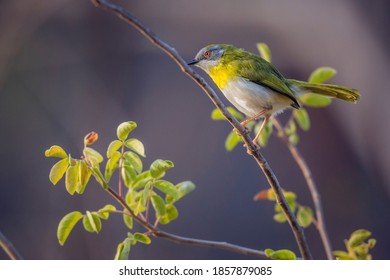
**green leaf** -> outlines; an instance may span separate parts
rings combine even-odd
[[[337,72],[334,68],[328,67],[320,67],[318,68],[312,72],[308,80],[308,82],[313,83],[323,83],[333,77]]]
[[[168,205],[166,205],[166,215],[170,222],[171,221],[177,219],[178,215],[178,211],[176,207],[174,205],[170,204]]]
[[[69,160],[68,158],[64,158],[56,163],[51,169],[49,176],[50,181],[54,184],[52,185],[56,185],[61,178],[62,178],[65,173],[67,169],[69,164]]]
[[[169,169],[174,167],[174,165],[172,161],[166,160],[157,159],[151,164],[150,169],[150,174],[153,178],[157,179],[162,177],[165,175],[165,171]]]
[[[111,142],[108,147],[106,155],[107,155],[107,158],[111,158],[118,149],[121,148],[122,144],[122,142],[118,140],[115,140]]]
[[[86,211],[86,214],[83,219],[83,225],[86,231],[93,232],[99,233],[101,229],[102,226],[101,221],[98,214],[95,212]]]
[[[123,214],[123,220],[125,225],[130,229],[134,228],[133,227],[133,218],[130,216],[126,214]],[[127,213],[129,213],[126,210],[124,211]]]
[[[176,200],[178,199],[179,195],[178,191],[177,190],[173,184],[167,181],[163,180],[157,180],[154,184],[155,187],[166,194],[170,195],[171,196]]]
[[[286,129],[285,127],[285,131],[286,135],[290,135],[295,134],[297,130],[295,122],[292,120],[291,119],[288,123]]]
[[[90,160],[94,166],[96,166],[103,161],[103,158],[101,154],[97,151],[89,147],[85,147],[84,150],[84,156]]]
[[[138,233],[138,232],[134,234],[134,238],[135,240],[144,244],[149,244],[151,243],[151,239],[146,235],[141,233]]]
[[[133,210],[135,215],[139,215],[137,214],[141,213],[146,210],[145,206],[143,202],[143,199],[141,198],[139,199],[138,199],[135,209]]]
[[[164,216],[166,212],[166,209],[164,201],[159,195],[155,194],[153,194],[151,198],[151,201],[154,209],[155,209],[157,217],[158,216]]]
[[[271,62],[271,58],[272,58],[270,49],[269,48],[267,44],[263,43],[257,43],[256,45],[261,57],[268,62]]]
[[[298,134],[293,134],[289,135],[288,139],[291,144],[296,145],[299,143],[299,138]]]
[[[133,241],[129,238],[126,238],[123,242],[119,243],[117,249],[116,254],[114,258],[116,260],[128,260],[131,247],[131,241]]]
[[[371,238],[370,240],[369,238],[367,245],[368,243],[368,247],[371,249],[375,247],[374,246],[376,245],[376,239]]]
[[[149,170],[147,170],[140,174],[136,176],[136,177],[132,183],[131,181],[131,188],[135,190],[136,190],[143,187],[147,184],[148,181],[152,180],[152,178]]]
[[[299,97],[300,101],[305,105],[311,107],[325,107],[330,105],[332,101],[331,98],[328,97],[310,93],[308,94],[306,94]]]
[[[128,137],[129,133],[137,127],[137,124],[134,122],[130,121],[128,122],[124,122],[119,125],[117,129],[117,135],[118,139],[123,141]]]
[[[218,108],[216,108],[212,111],[211,115],[211,119],[214,120],[226,120],[225,116],[222,113]],[[231,113],[237,120],[241,120],[245,117],[243,115],[234,108],[232,107],[227,107],[227,111]]]
[[[125,161],[126,164],[126,161],[131,164],[134,168],[135,170],[138,174],[142,172],[143,166],[142,162],[138,155],[132,152],[128,151],[124,153]]]
[[[50,147],[50,148],[45,151],[45,156],[48,157],[53,157],[66,158],[68,157],[66,153],[60,146],[54,145]]]
[[[295,201],[297,197],[295,193],[293,192],[284,191],[283,194],[288,202],[290,202]],[[272,191],[273,196],[274,194],[274,192]],[[269,189],[271,190],[273,189]]]
[[[284,213],[278,213],[274,214],[274,220],[279,223],[283,223],[287,221],[287,219]]]
[[[58,226],[57,231],[57,236],[59,243],[63,246],[69,235],[72,230],[79,220],[83,217],[82,213],[78,212],[79,211],[74,211],[64,216],[61,220]]]
[[[128,148],[140,155],[140,156],[145,157],[145,152],[143,143],[137,139],[133,138],[132,139],[126,140],[125,144],[127,148]]]
[[[294,110],[293,113],[294,117],[301,128],[301,129],[305,131],[309,130],[310,126],[310,120],[309,116],[307,112],[304,108],[302,108],[298,110]]]
[[[65,177],[65,186],[68,193],[72,195],[74,194],[79,183],[78,179],[79,177],[79,164],[78,161],[75,165],[71,166],[66,170]]]
[[[92,173],[94,176],[96,180],[103,188],[103,189],[107,190],[109,187],[106,182],[104,177],[99,168],[95,167],[92,167]]]
[[[286,249],[282,249],[282,250],[273,251],[270,255],[270,258],[276,260],[296,260],[296,256],[294,252],[291,251]]]
[[[351,258],[347,252],[339,250],[335,250],[337,251],[333,251],[333,255],[338,259],[347,260],[352,259],[354,258]]]
[[[270,257],[274,251],[275,250],[273,250],[269,248],[268,248],[264,250],[265,255],[268,257]]]
[[[82,194],[83,193],[88,182],[92,174],[91,170],[88,167],[84,160],[81,160],[79,164],[79,184],[77,185],[76,192],[80,194]]]
[[[354,231],[351,235],[348,241],[348,243],[351,247],[355,247],[359,245],[366,239],[371,236],[371,232],[367,230],[363,229],[359,229],[359,230]]]
[[[133,166],[129,164],[124,164],[122,170],[122,177],[126,186],[130,186],[137,177],[137,174]]]
[[[297,219],[299,224],[304,228],[310,226],[313,221],[313,219],[314,215],[312,210],[310,207],[306,207],[300,206],[299,208],[298,206]]]
[[[190,181],[185,181],[176,185],[176,189],[178,190],[179,194],[179,199],[183,197],[191,192],[195,190],[196,187],[194,183]]]
[[[109,213],[116,211],[116,207],[110,204],[108,204],[103,207],[104,208],[99,209],[97,214],[98,214],[100,218],[105,219],[105,220],[109,218]]]
[[[108,181],[110,181],[112,175],[115,170],[119,167],[118,163],[119,159],[120,161],[121,155],[118,151],[114,151],[111,156],[111,158],[109,158],[106,164],[105,175],[105,179]]]
[[[243,141],[241,137],[233,130],[232,130],[227,137],[225,141],[225,149],[228,151],[232,151],[237,145],[239,143]]]

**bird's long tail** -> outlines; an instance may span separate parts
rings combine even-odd
[[[356,103],[360,96],[358,90],[342,86],[335,85],[329,84],[311,83],[292,79],[288,79],[288,83],[293,87],[298,88],[299,95],[303,95],[308,93],[312,93],[336,98],[350,102]]]

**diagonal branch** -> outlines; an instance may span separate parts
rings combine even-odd
[[[128,212],[130,216],[149,231],[153,236],[166,239],[172,241],[176,243],[183,244],[194,245],[214,248],[226,250],[245,255],[257,257],[266,258],[266,254],[262,251],[244,247],[237,245],[232,244],[225,242],[213,241],[184,237],[169,233],[161,230],[154,226],[137,216],[123,199],[122,197],[117,194],[114,190],[109,187],[105,190],[122,205]]]
[[[317,220],[315,225],[321,237],[325,250],[328,259],[333,259],[332,248],[330,240],[327,231],[324,218],[322,205],[320,195],[310,170],[306,162],[295,145],[292,144],[288,139],[281,124],[276,118],[272,118],[272,121],[278,131],[278,134],[284,143],[285,143],[294,159],[299,167],[305,179],[312,197],[315,209]]]
[[[205,80],[190,68],[176,50],[152,32],[152,30],[138,19],[122,8],[105,0],[91,0],[94,5],[114,13],[120,18],[134,27],[155,45],[162,50],[177,63],[181,70],[197,83],[205,92],[214,104],[222,113],[233,127],[240,133],[249,151],[265,175],[269,184],[275,193],[278,204],[280,205],[287,218],[289,224],[294,234],[298,246],[302,256],[305,259],[312,259],[311,254],[302,228],[297,221],[296,217],[291,210],[282,192],[282,189],[274,173],[266,160],[260,152],[257,146],[253,144],[252,140],[243,126],[227,111],[226,107],[212,88],[207,84]]]
[[[21,260],[22,258],[21,256],[10,241],[3,235],[1,231],[0,232],[0,246],[12,260]]]

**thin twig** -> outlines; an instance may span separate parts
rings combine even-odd
[[[317,221],[314,223],[321,237],[322,242],[328,259],[333,259],[332,248],[330,240],[327,231],[325,223],[322,205],[320,195],[319,193],[311,172],[306,162],[295,145],[290,142],[282,126],[276,118],[272,118],[272,121],[278,131],[278,134],[288,148],[290,152],[300,169],[305,179],[312,197],[316,213]]]
[[[287,218],[289,224],[293,232],[303,259],[312,259],[311,254],[302,228],[297,221],[295,215],[291,210],[283,194],[282,189],[274,173],[266,160],[260,152],[257,146],[253,143],[251,138],[243,126],[227,111],[226,107],[212,88],[207,84],[205,80],[190,68],[176,50],[152,32],[150,28],[148,27],[138,19],[122,8],[108,1],[102,0],[91,0],[94,4],[96,6],[115,13],[119,17],[134,27],[155,45],[162,50],[177,63],[181,70],[197,83],[205,92],[215,105],[222,113],[233,127],[240,133],[247,148],[262,170],[275,193],[278,204],[280,205]]]
[[[149,233],[156,237],[163,238],[180,244],[184,244],[201,246],[215,248],[232,251],[233,252],[250,256],[266,258],[266,254],[262,251],[244,247],[237,245],[232,244],[225,242],[213,241],[184,237],[169,233],[161,230],[135,215],[131,208],[127,204],[113,189],[109,187],[110,188],[106,189],[108,193],[120,203],[129,213],[124,212],[123,214],[129,215],[141,225],[147,229]],[[115,212],[120,212],[119,210]]]
[[[22,258],[18,251],[16,249],[10,241],[3,235],[1,231],[0,232],[0,246],[5,252],[8,255],[10,259],[15,260],[21,260]]]

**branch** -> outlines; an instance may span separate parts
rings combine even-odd
[[[104,0],[91,0],[94,5],[114,13],[120,18],[134,27],[155,45],[163,51],[176,62],[183,72],[189,76],[193,80],[202,88],[214,104],[222,113],[233,127],[240,133],[249,151],[265,175],[269,184],[275,193],[277,202],[281,207],[287,218],[289,224],[293,232],[303,259],[312,259],[311,255],[303,230],[297,221],[286,200],[283,194],[282,189],[274,173],[266,160],[260,152],[258,148],[253,142],[245,128],[227,111],[226,107],[211,87],[207,84],[205,80],[190,68],[176,50],[151,31],[151,29],[144,24],[137,18],[132,15],[122,8]]]
[[[322,205],[319,192],[316,185],[314,181],[310,170],[306,162],[295,145],[290,142],[282,126],[276,118],[272,118],[272,122],[277,129],[278,130],[278,134],[284,143],[285,143],[294,159],[299,167],[305,179],[312,197],[315,209],[317,220],[315,225],[321,237],[324,248],[328,259],[331,260],[333,259],[332,248],[330,240],[327,231],[324,218]]]
[[[105,190],[113,197],[128,211],[130,216],[149,231],[153,236],[162,238],[181,244],[195,245],[199,246],[215,248],[226,250],[241,254],[250,256],[266,258],[266,254],[262,251],[248,248],[232,244],[225,242],[211,241],[184,237],[173,234],[163,231],[152,225],[147,222],[136,215],[123,199],[112,189],[109,187]]]
[[[10,259],[15,260],[21,260],[22,258],[21,256],[10,241],[3,235],[1,231],[0,232],[0,246],[10,258]]]

